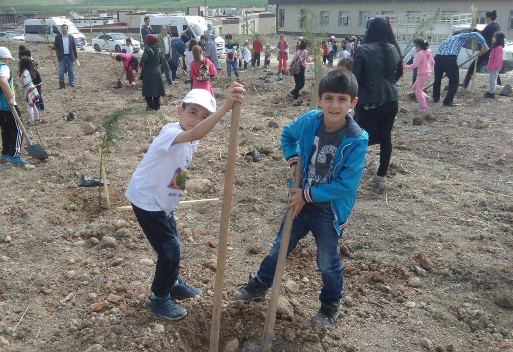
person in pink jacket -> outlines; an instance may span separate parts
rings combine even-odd
[[[505,45],[505,34],[502,32],[497,32],[493,35],[492,42],[492,46],[491,51],[488,62],[487,69],[489,73],[489,79],[490,89],[485,93],[483,97],[486,98],[494,99],[498,76],[503,64],[503,49]]]
[[[211,81],[217,74],[217,70],[214,64],[210,60],[210,59],[203,56],[203,49],[199,45],[195,45],[192,49],[194,59],[190,65],[190,75],[192,82],[192,89],[204,89],[210,92],[214,97],[214,92],[212,88]]]
[[[416,80],[412,86],[413,92],[415,93],[419,107],[419,111],[428,111],[428,107],[427,102],[428,96],[423,90],[428,79],[432,72],[434,64],[434,60],[431,51],[430,51],[428,42],[421,38],[414,39],[414,44],[416,48],[416,55],[414,61],[411,65],[404,65],[404,68],[409,69],[413,69],[417,68],[417,76]]]

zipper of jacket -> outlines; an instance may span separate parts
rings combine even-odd
[[[337,227],[338,216],[337,215],[333,208],[333,204],[331,204],[335,201],[330,201],[330,208],[332,211],[334,215],[334,220],[335,220],[333,225],[337,233],[340,237],[340,234]],[[334,167],[333,171],[335,172],[336,168],[342,163],[343,159],[343,153],[345,148],[353,144],[355,142],[351,142],[343,146],[341,152],[340,150],[341,157],[341,161]]]

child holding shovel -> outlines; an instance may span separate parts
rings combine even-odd
[[[343,270],[338,251],[338,240],[346,226],[355,201],[357,190],[364,167],[368,136],[353,119],[348,110],[353,109],[357,102],[358,85],[355,77],[349,70],[335,70],[328,73],[319,83],[318,96],[320,109],[307,112],[285,127],[282,132],[281,149],[293,175],[297,160],[301,160],[302,188],[289,188],[289,205],[294,219],[287,253],[291,252],[308,233],[312,232],[317,245],[317,264],[321,274],[323,284],[320,295],[321,307],[313,320],[324,326],[330,326],[337,321],[343,285]],[[269,254],[264,258],[256,275],[250,278],[248,283],[234,293],[234,299],[247,301],[264,299],[267,291],[273,282],[283,229],[282,223]]]
[[[179,274],[180,246],[173,210],[183,197],[187,177],[186,171],[200,140],[208,134],[227,112],[231,110],[235,102],[243,102],[245,90],[242,85],[235,83],[229,89],[225,103],[216,111],[216,101],[209,91],[202,89],[193,89],[186,95],[177,111],[179,122],[167,124],[152,143],[134,172],[125,195],[131,203],[136,217],[145,235],[158,256],[155,273],[151,289],[153,293],[149,298],[152,313],[170,321],[179,320],[188,315],[184,308],[175,303],[175,300],[195,297],[202,294],[199,289],[188,286]]]

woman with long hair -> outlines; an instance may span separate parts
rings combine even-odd
[[[311,62],[308,55],[307,45],[306,41],[302,40],[297,44],[297,49],[295,53],[293,58],[293,62],[290,67],[293,68],[295,62],[297,62],[298,66],[297,72],[290,72],[293,74],[295,85],[294,89],[288,94],[288,98],[293,101],[298,99],[300,91],[304,88],[305,82],[305,72],[307,63]]]
[[[495,33],[501,31],[500,25],[496,22],[497,14],[496,10],[491,11],[487,11],[485,14],[485,21],[486,25],[484,29],[479,32],[484,38],[489,49],[492,48],[492,39]],[[477,64],[474,59],[468,69],[464,80],[463,87],[467,88],[474,72],[474,66],[478,71],[482,68],[485,68],[490,57],[491,49],[485,54],[477,57]],[[497,77],[497,81],[500,86],[500,77]]]
[[[356,109],[356,119],[359,125],[369,133],[369,145],[380,144],[380,158],[378,170],[372,180],[377,189],[382,190],[386,187],[386,176],[390,162],[392,151],[391,133],[396,115],[398,111],[398,102],[399,94],[395,84],[402,75],[403,71],[400,50],[388,20],[377,17],[369,25],[365,44],[358,47],[354,59],[352,70],[356,77],[359,85],[358,95],[359,99]]]
[[[192,49],[193,56],[194,58],[190,66],[190,74],[192,82],[191,89],[204,89],[210,92],[214,97],[214,94],[210,80],[217,75],[217,70],[214,64],[207,58],[203,54],[203,49],[199,45],[195,45]]]

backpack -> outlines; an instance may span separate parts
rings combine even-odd
[[[207,62],[205,58],[199,66],[197,79],[200,81],[208,81],[210,80],[210,76],[209,67]]]
[[[291,63],[288,71],[291,75],[295,75],[299,73],[301,69],[300,61],[299,59],[301,55],[303,52],[300,53],[300,54],[295,57],[294,58]]]

